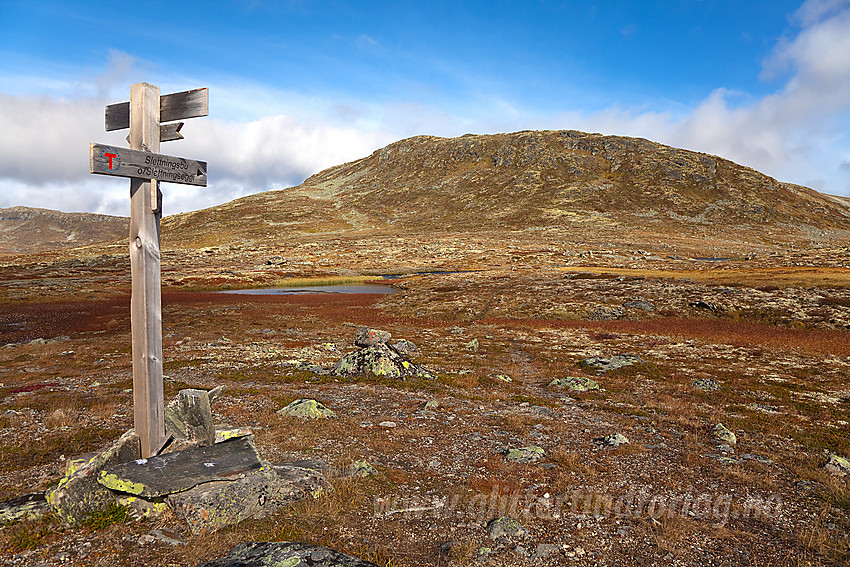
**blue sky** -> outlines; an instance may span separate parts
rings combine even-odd
[[[850,194],[850,0],[764,1],[701,0],[562,2],[549,1],[361,2],[324,0],[123,3],[0,0],[0,207],[23,205],[127,215],[126,181],[88,174],[88,142],[122,143],[125,133],[103,132],[103,105],[128,99],[130,84],[145,81],[161,86],[163,94],[205,86],[210,88],[210,117],[188,120],[183,130],[186,140],[163,144],[161,152],[209,161],[209,187],[204,188],[164,185],[165,214],[206,207],[250,193],[294,185],[323,168],[362,157],[395,140],[418,134],[449,136],[534,129],[572,129],[643,137],[680,147],[721,155],[780,179],[842,196]]]

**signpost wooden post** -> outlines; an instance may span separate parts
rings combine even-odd
[[[160,228],[162,197],[159,187],[159,180],[206,186],[206,163],[159,154],[160,142],[184,138],[179,131],[183,124],[160,124],[188,118],[208,115],[208,89],[200,89],[161,96],[159,87],[145,83],[131,85],[130,101],[105,107],[105,123],[107,131],[129,128],[130,150],[97,144],[90,145],[90,173],[130,177],[131,214],[129,243],[132,281],[131,318],[135,431],[140,438],[143,459],[157,454],[167,440],[164,419],[160,251]]]

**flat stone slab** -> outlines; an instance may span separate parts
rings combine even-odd
[[[268,543],[246,542],[236,546],[229,555],[223,558],[197,565],[197,567],[266,567],[270,566],[293,567],[377,567],[377,565],[319,545],[295,542],[274,542]]]
[[[106,468],[99,473],[98,482],[110,490],[127,493],[149,499],[185,491],[204,483],[220,480],[232,480],[234,476],[245,473],[261,467],[260,459],[249,435],[210,446],[198,447],[146,459],[139,459],[114,466]]]

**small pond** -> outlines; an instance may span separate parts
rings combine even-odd
[[[388,286],[371,284],[340,284],[336,285],[329,285],[290,287],[258,288],[231,290],[223,291],[218,293],[230,294],[253,295],[280,295],[303,294],[332,293],[355,294],[391,294],[397,292],[396,289]]]

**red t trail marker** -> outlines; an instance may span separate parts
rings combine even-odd
[[[177,120],[208,115],[208,89],[204,88],[160,96],[159,87],[145,83],[131,85],[130,101],[106,106],[104,127],[109,131],[129,128],[129,149],[90,143],[90,173],[130,178],[131,213],[129,242],[132,280],[131,318],[135,431],[140,438],[143,459],[156,455],[167,441],[164,422],[160,252],[160,228],[162,195],[159,189],[159,181],[206,186],[208,165],[204,162],[158,154],[161,142],[184,139],[180,133],[183,123]]]

